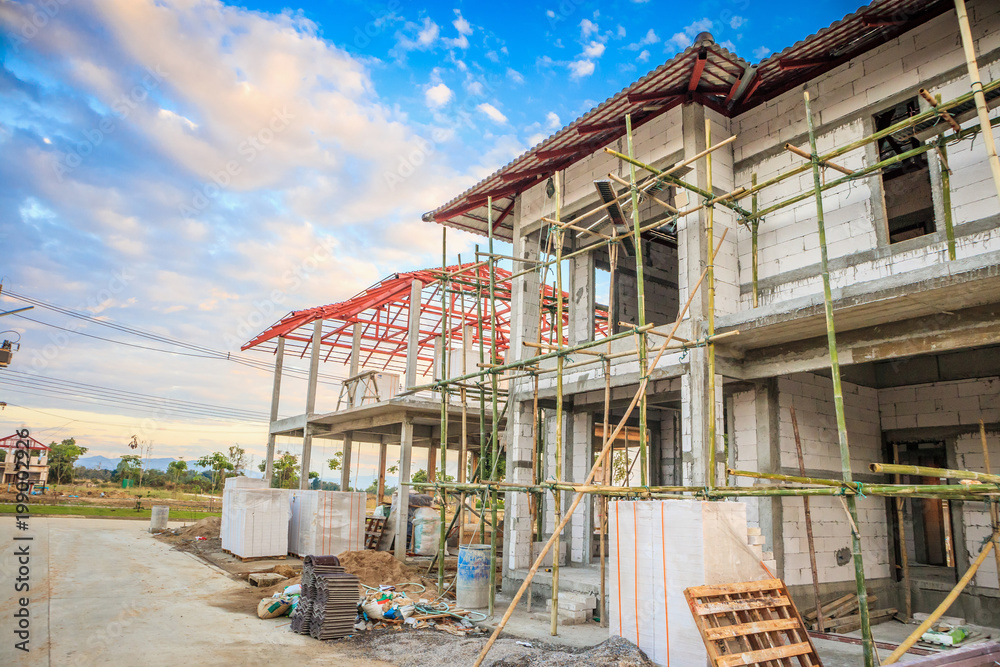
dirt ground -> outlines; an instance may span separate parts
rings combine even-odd
[[[221,511],[221,498],[197,498],[181,493],[184,498],[163,498],[150,496],[142,489],[129,489],[85,488],[75,487],[67,490],[59,489],[50,489],[47,493],[32,497],[32,502],[40,504],[63,505],[82,505],[134,509],[137,495],[144,509],[148,509],[154,505],[167,505],[173,509],[212,511]],[[15,503],[15,491],[8,492],[5,487],[0,490],[0,503]],[[106,497],[99,496],[103,492]]]

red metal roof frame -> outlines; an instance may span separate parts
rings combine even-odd
[[[15,434],[0,439],[0,448],[9,449],[17,449],[17,440],[24,440],[15,433]],[[39,450],[50,451],[50,447],[30,436],[27,439],[33,444],[30,446],[30,450]]]
[[[362,369],[405,373],[411,285],[414,281],[421,283],[421,298],[418,355],[418,374],[425,376],[432,371],[436,341],[441,335],[441,269],[425,269],[390,276],[343,302],[292,312],[242,346],[241,351],[253,348],[273,352],[277,349],[277,337],[285,337],[285,353],[303,358],[309,353],[313,323],[318,320],[324,321],[321,337],[322,360],[348,365],[352,348],[354,323],[362,323],[359,364]],[[487,346],[495,329],[498,353],[502,356],[509,346],[510,294],[510,272],[496,268],[497,309],[495,326],[491,326],[489,314],[488,267],[468,263],[445,268],[449,274],[463,268],[468,269],[449,282],[448,302],[449,340],[454,341],[450,349],[460,349],[464,324],[474,327],[470,346],[477,345],[477,298],[481,301],[478,311],[483,313],[483,338]],[[607,312],[598,309],[598,335],[607,334]],[[546,304],[556,303],[552,286],[544,286]],[[551,320],[543,320],[543,335],[551,331]],[[564,314],[563,326],[568,327],[568,314]]]
[[[624,114],[631,113],[634,128],[682,104],[694,101],[733,118],[866,52],[953,8],[950,0],[876,0],[827,27],[753,66],[722,47],[707,41],[694,44],[452,200],[423,216],[424,221],[435,222],[485,235],[487,222],[486,197],[494,197],[494,235],[511,242],[514,228],[506,220],[519,194],[625,135]]]

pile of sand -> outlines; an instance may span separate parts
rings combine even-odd
[[[346,572],[356,575],[361,583],[373,587],[377,587],[381,585],[396,585],[400,590],[409,591],[410,587],[398,587],[403,583],[416,583],[426,586],[436,586],[436,580],[432,582],[422,576],[421,572],[404,564],[395,558],[391,552],[383,551],[366,550],[362,551],[345,552],[337,556]]]
[[[182,529],[178,530],[177,535],[179,537],[193,539],[198,537],[215,538],[220,538],[221,517],[213,516],[201,520]]]

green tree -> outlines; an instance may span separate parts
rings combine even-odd
[[[234,471],[232,472],[236,475],[243,475],[247,464],[246,451],[237,444],[229,447],[228,461],[231,467],[227,469]]]
[[[281,455],[274,460],[273,469],[272,488],[297,488],[299,478],[297,473],[298,465],[298,457],[288,452],[282,452]],[[262,461],[257,468],[263,473],[266,468],[266,463]]]
[[[328,466],[330,470],[335,471],[342,469],[343,456],[344,456],[343,452],[336,452],[333,457],[327,461]]]
[[[127,479],[135,480],[141,471],[142,467],[142,458],[138,455],[124,455],[121,458],[112,479],[117,482]]]
[[[612,483],[616,485],[624,484],[629,477],[630,465],[632,463],[628,451],[616,451],[612,464]]]
[[[180,460],[170,462],[167,467],[167,474],[172,477],[176,484],[180,482],[181,477],[186,476],[188,469],[187,462],[182,459]]]
[[[230,461],[226,454],[219,452],[214,453],[204,456],[196,461],[195,464],[203,468],[208,468],[211,472],[211,482],[213,491],[217,490],[224,476],[225,471],[233,469],[233,465]]]
[[[87,448],[77,445],[74,438],[68,438],[58,444],[54,442],[51,443],[48,457],[49,471],[53,475],[55,483],[65,483],[72,482],[74,478],[74,466],[77,459],[86,452]]]

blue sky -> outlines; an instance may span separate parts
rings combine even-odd
[[[100,318],[229,352],[289,310],[342,300],[391,273],[440,263],[440,231],[419,218],[669,58],[704,30],[753,63],[857,9],[855,2],[822,2],[557,3],[509,4],[316,2],[302,8],[269,1],[231,5],[209,0],[83,0],[64,3],[0,3],[3,44],[0,92],[0,266],[5,288]],[[27,320],[8,316],[0,328],[15,330],[23,346],[10,370],[50,380],[79,382],[154,396],[267,412],[270,388],[269,374],[243,365],[202,358],[123,345],[148,341],[41,308]],[[157,442],[153,455],[196,457],[238,442],[259,458],[265,438],[262,425],[148,410],[0,382],[0,431],[28,425],[43,439],[75,436],[95,454],[119,455],[135,433]],[[281,415],[302,412],[304,383],[287,380]],[[468,256],[477,239],[454,231],[448,250]],[[336,388],[321,390],[319,410],[334,408]],[[22,305],[0,297],[0,309]]]

